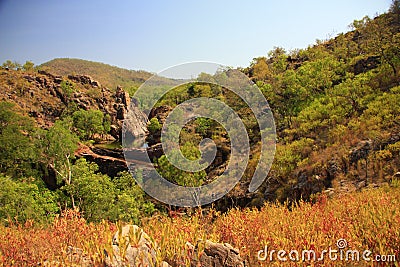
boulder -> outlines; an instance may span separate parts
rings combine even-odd
[[[125,107],[129,107],[131,102],[130,99],[129,93],[123,90],[122,87],[118,86],[116,90],[115,96],[117,104],[118,103],[122,103]]]
[[[112,255],[106,255],[105,265],[109,267],[123,267],[130,266],[134,267],[139,266],[156,266],[156,245],[146,233],[139,227],[135,225],[125,225],[118,230],[114,235],[112,241]]]
[[[397,184],[397,181],[400,181],[400,172],[395,173],[389,180],[389,183],[392,184]]]
[[[148,120],[146,115],[137,107],[131,104],[130,108],[127,112],[124,119],[124,131],[126,136],[125,137],[137,138],[138,137],[145,136],[147,133],[147,124]]]
[[[101,87],[101,85],[98,81],[94,80],[91,76],[87,75],[68,75],[68,79],[69,79],[82,84],[87,84],[92,86],[93,87]]]
[[[201,241],[200,240],[196,246],[194,246],[188,242],[186,246],[193,256],[191,260],[191,267],[195,267],[199,266],[204,267],[245,267],[246,265],[245,261],[240,257],[239,250],[233,247],[227,243],[215,243],[209,240],[204,241],[206,242]],[[201,243],[203,243],[204,250],[203,254],[198,252]],[[197,259],[196,255],[201,255],[199,259]],[[176,265],[172,264],[172,266],[176,267],[181,265]]]
[[[357,163],[360,159],[364,159],[367,158],[368,155],[372,148],[372,141],[370,140],[366,140],[358,143],[356,147],[350,150],[349,155],[349,160],[351,164]]]

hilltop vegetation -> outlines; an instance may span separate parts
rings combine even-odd
[[[47,70],[56,75],[67,76],[72,74],[89,75],[103,85],[114,91],[117,86],[121,86],[129,92],[134,92],[140,85],[153,74],[145,71],[138,71],[128,70],[102,63],[89,61],[80,59],[66,58],[57,58],[45,63],[40,66],[43,69]]]
[[[0,265],[32,265],[52,261],[69,265],[66,246],[82,247],[96,263],[102,263],[117,221],[140,223],[159,245],[162,259],[179,259],[187,263],[185,241],[196,243],[199,239],[230,243],[239,249],[251,266],[268,266],[256,259],[256,253],[266,245],[274,249],[315,249],[319,251],[335,246],[336,239],[345,238],[351,248],[370,249],[376,254],[399,255],[400,233],[397,226],[400,222],[399,204],[400,152],[400,2],[395,0],[388,12],[372,19],[367,17],[353,22],[351,31],[300,50],[286,51],[278,46],[264,57],[254,58],[248,67],[240,69],[259,87],[269,103],[274,116],[277,130],[277,144],[275,158],[266,181],[256,193],[248,193],[248,185],[259,159],[261,142],[260,130],[249,107],[234,94],[225,88],[205,83],[190,83],[176,88],[164,96],[150,113],[147,141],[152,150],[160,143],[160,130],[167,115],[178,104],[195,97],[213,97],[225,102],[241,117],[248,132],[251,148],[251,157],[243,179],[226,197],[215,203],[216,210],[204,206],[206,216],[198,208],[170,219],[166,214],[165,209],[175,210],[151,199],[139,188],[131,175],[126,172],[110,175],[99,171],[104,160],[98,164],[78,155],[77,150],[110,137],[120,125],[129,102],[125,93],[116,87],[121,84],[131,95],[150,74],[125,70],[99,63],[73,59],[55,59],[35,69],[31,61],[22,65],[9,61],[5,62],[0,70],[0,230]],[[181,152],[191,160],[199,157],[198,143],[204,138],[212,138],[217,146],[217,157],[210,167],[197,173],[188,173],[177,169],[161,154],[154,156],[153,161],[164,177],[176,184],[194,186],[208,183],[226,168],[230,153],[229,136],[220,124],[210,119],[198,118],[186,125],[180,133]],[[229,71],[207,76],[211,81],[218,75],[229,75]],[[135,174],[141,180],[142,171]]]

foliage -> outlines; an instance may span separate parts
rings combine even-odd
[[[161,130],[162,126],[156,117],[152,118],[151,118],[147,127],[147,128],[150,132],[151,133],[153,134]]]
[[[180,257],[183,263],[188,263],[186,240],[194,243],[199,239],[230,243],[239,249],[251,266],[268,266],[270,262],[258,262],[255,254],[266,245],[274,249],[314,249],[318,251],[335,246],[336,239],[345,238],[351,248],[369,249],[378,254],[399,254],[400,234],[397,227],[400,222],[399,208],[399,180],[392,175],[399,171],[400,93],[399,85],[400,49],[400,36],[399,1],[395,0],[389,12],[372,19],[368,17],[353,22],[352,31],[301,50],[287,51],[281,48],[275,48],[265,56],[253,59],[249,67],[243,70],[261,89],[268,100],[276,120],[277,130],[277,150],[267,181],[259,191],[282,202],[295,197],[294,190],[299,190],[302,177],[307,190],[312,191],[317,176],[322,188],[332,186],[339,192],[372,179],[381,188],[361,190],[347,194],[340,193],[329,201],[325,195],[301,195],[311,202],[298,199],[292,204],[267,204],[259,209],[234,209],[223,215],[210,211],[206,217],[200,211],[192,216],[180,216],[171,218],[161,215],[149,218],[156,209],[129,173],[122,173],[112,179],[98,171],[98,166],[83,159],[75,160],[73,156],[80,138],[85,141],[110,130],[111,118],[100,111],[80,110],[76,104],[71,102],[54,125],[45,129],[37,129],[33,120],[24,116],[10,103],[0,101],[0,218],[9,227],[0,226],[0,265],[38,265],[53,260],[69,265],[65,252],[68,245],[81,247],[100,263],[115,225],[107,223],[90,224],[86,221],[119,220],[143,223],[143,228],[159,243],[162,258]],[[242,184],[247,185],[258,161],[261,147],[259,129],[250,109],[238,96],[212,83],[215,77],[226,78],[228,74],[220,72],[213,76],[202,73],[199,77],[211,83],[189,83],[171,90],[157,105],[175,106],[194,97],[212,97],[223,101],[239,115],[248,130],[251,144],[251,160]],[[106,86],[113,88],[119,83],[127,88],[131,95],[150,73],[126,71],[102,64],[64,58],[46,64],[57,74],[65,75],[73,73],[89,74]],[[174,150],[171,157],[176,157],[181,153],[191,161],[200,158],[198,144],[204,137],[213,138],[223,161],[228,162],[229,138],[221,125],[211,119],[197,118],[187,124],[180,134],[180,150]],[[160,173],[174,184],[196,186],[209,182],[206,171],[187,173],[173,166],[164,155],[154,160]],[[25,72],[31,72],[34,65],[28,61],[22,66],[16,62],[6,61],[3,65],[1,86],[13,88],[22,98],[29,90],[29,84],[21,75]],[[43,174],[40,165],[52,167],[58,174],[58,190],[53,192],[46,189],[40,179]],[[45,222],[59,211],[59,206],[76,210],[65,210],[63,216],[55,218],[48,228],[31,225],[31,220]],[[359,149],[360,144],[372,144],[365,156],[350,161],[350,155]],[[65,80],[59,85],[66,96],[73,94],[76,88],[72,82]],[[157,118],[152,118],[148,124],[149,133],[156,135],[162,128]],[[98,89],[86,92],[97,99],[100,95]],[[12,79],[13,73],[21,73],[18,79]],[[323,263],[313,265],[330,265],[329,261]],[[154,92],[164,89],[155,87]],[[25,226],[17,223],[26,222]]]
[[[21,64],[17,63],[19,62],[14,61],[14,62],[10,60],[6,60],[2,65],[2,68],[4,68],[12,70],[17,70],[21,69]]]
[[[66,191],[68,195],[73,196],[72,199],[76,202],[69,205],[79,208],[85,218],[89,221],[99,221],[103,219],[107,219],[111,221],[122,220],[137,223],[142,216],[150,216],[155,210],[153,204],[147,200],[143,191],[136,183],[133,177],[127,172],[122,172],[112,180],[109,176],[98,172],[98,166],[94,163],[88,162],[82,158],[76,161],[72,168],[72,179],[70,183],[63,186],[61,190]]]
[[[118,176],[113,179],[113,183],[115,184],[117,199],[116,211],[115,220],[120,220],[130,222],[137,224],[140,222],[140,218],[147,217],[151,215],[155,212],[155,208],[153,203],[148,200],[143,190],[137,185],[135,180],[131,174],[127,172],[121,172]],[[140,173],[135,174],[140,178]]]
[[[198,186],[202,184],[205,180],[206,176],[206,172],[204,170],[196,172],[187,172],[180,169],[174,166],[167,157],[166,155],[162,155],[157,161],[157,171],[165,178],[170,181],[179,185],[186,186]],[[177,157],[181,154],[189,160],[197,160],[200,155],[200,151],[195,147],[193,143],[187,142],[181,147],[181,151],[177,150],[172,151],[171,157],[178,161]]]
[[[398,8],[398,3],[394,1],[389,11],[372,19],[368,17],[353,22],[351,26],[353,30],[305,49],[286,52],[284,49],[276,48],[265,57],[254,58],[249,67],[242,70],[261,88],[273,111],[277,128],[278,144],[270,178],[265,187],[278,192],[294,186],[300,173],[304,173],[308,176],[321,176],[325,185],[330,186],[330,178],[339,176],[343,180],[351,180],[370,175],[380,181],[387,181],[400,168],[398,155],[382,159],[379,155],[385,154],[386,146],[395,140],[400,129],[399,120],[399,95],[398,84],[400,80],[398,73],[400,62],[399,42],[400,22]],[[348,154],[360,140],[372,140],[374,149],[379,151],[370,154],[369,159],[372,164],[359,167],[350,163]],[[342,171],[333,175],[329,174],[328,165],[333,162],[339,163]],[[299,141],[303,150],[309,153],[294,153],[291,147],[296,147]],[[259,151],[257,144],[251,151]],[[312,141],[301,142],[308,139]]]
[[[6,223],[10,220],[12,221],[25,222],[29,220],[33,220],[37,222],[44,222],[55,216],[59,209],[55,201],[55,194],[45,188],[41,189],[35,184],[28,181],[14,181],[9,177],[0,175],[0,217],[1,223]]]
[[[69,195],[73,196],[75,203],[74,205],[80,209],[88,220],[93,221],[98,221],[102,219],[106,219],[111,217],[112,208],[114,204],[115,187],[108,176],[103,174],[97,173],[98,167],[95,163],[89,163],[84,159],[82,158],[77,160],[75,164],[72,167],[72,182],[62,187],[61,189],[66,191]]]
[[[32,167],[38,160],[38,155],[36,152],[36,147],[33,141],[36,131],[33,120],[32,120],[17,113],[13,104],[6,102],[0,102],[0,172],[6,173],[11,175],[20,176],[27,175],[25,176],[34,175],[35,171]]]
[[[379,96],[368,104],[367,108],[360,119],[364,120],[368,125],[371,130],[393,129],[397,125],[400,120],[400,87],[394,87],[388,92],[386,92]]]
[[[78,146],[78,139],[76,135],[72,133],[72,122],[69,120],[58,120],[46,133],[45,139],[43,143],[44,145],[44,152],[47,163],[51,165],[57,172],[58,176],[63,182],[70,183],[71,177],[70,173],[71,169],[70,165],[71,165],[70,161],[74,158],[74,152]]]
[[[60,85],[60,87],[62,91],[65,95],[69,97],[72,96],[73,92],[75,91],[74,86],[74,84],[73,83],[69,81],[63,80]]]
[[[104,114],[99,110],[77,110],[72,115],[73,125],[76,129],[79,137],[84,140],[88,140],[93,137],[94,134],[103,134],[107,132],[104,126]],[[109,124],[107,121],[107,130]]]
[[[26,61],[24,65],[22,67],[24,71],[30,72],[34,70],[34,63],[31,61]]]

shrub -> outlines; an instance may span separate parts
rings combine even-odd
[[[10,221],[25,222],[29,220],[33,220],[38,222],[42,222],[46,221],[50,218],[54,217],[58,210],[55,194],[46,189],[39,189],[37,185],[32,183],[14,181],[9,177],[0,175],[0,218],[3,223],[9,223]]]

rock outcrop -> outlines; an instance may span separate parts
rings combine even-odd
[[[100,83],[92,78],[91,76],[87,75],[68,75],[68,79],[69,79],[82,84],[86,84],[90,85],[94,87],[101,87]]]
[[[120,87],[116,88],[115,92],[103,86],[97,81],[87,75],[70,75],[67,77],[57,76],[45,71],[39,71],[34,73],[30,73],[1,69],[0,76],[4,79],[10,81],[8,86],[0,86],[0,101],[6,101],[15,103],[26,114],[34,118],[38,125],[44,128],[49,128],[63,114],[74,111],[78,108],[85,110],[89,110],[93,109],[102,111],[105,115],[109,115],[111,120],[111,129],[110,134],[116,139],[120,139],[122,130],[123,121],[129,116],[129,127],[134,135],[146,135],[147,117],[136,109],[128,115],[128,109],[131,104],[129,94]],[[65,84],[70,86],[69,90],[65,90]]]
[[[359,142],[359,144],[349,152],[349,158],[350,164],[357,163],[359,160],[364,159],[366,158],[372,149],[372,141],[368,140],[363,141]]]
[[[381,62],[381,60],[379,56],[369,56],[368,58],[362,59],[356,62],[353,68],[353,71],[355,75],[357,75],[361,73],[364,73],[370,70],[378,67]]]
[[[147,133],[147,124],[148,120],[145,114],[137,107],[132,103],[127,111],[126,115],[123,117],[125,118],[124,123],[124,131],[125,135],[124,138],[129,138],[127,139],[134,138],[143,137],[143,141]]]
[[[154,241],[139,227],[135,225],[125,225],[118,230],[114,235],[112,241],[112,252],[106,252],[105,266],[110,267],[124,267],[129,266],[136,267],[140,266],[153,267],[176,267],[187,266],[179,258],[167,259],[161,262],[157,254],[159,250]],[[215,243],[208,240],[200,241],[195,246],[188,242],[186,243],[186,247],[189,257],[185,259],[190,261],[190,266],[195,267],[246,267],[246,262],[240,256],[239,250],[234,248],[230,244],[224,243]],[[198,255],[201,255],[199,259]]]
[[[230,244],[226,243],[216,243],[209,240],[204,240],[206,241],[199,240],[195,246],[189,242],[186,243],[185,248],[187,255],[183,258],[177,257],[173,259],[168,260],[168,263],[173,267],[187,266],[188,260],[191,267],[199,267],[197,266],[206,267],[243,267],[247,266],[245,261],[240,256],[239,250],[234,248]]]
[[[95,162],[99,167],[99,171],[112,177],[114,177],[120,172],[128,169],[122,151],[118,152],[105,149],[100,149],[95,147],[91,148],[81,143],[80,143],[78,148],[75,152],[75,157],[83,157],[91,162]]]
[[[156,246],[151,239],[142,229],[135,225],[125,225],[114,234],[112,241],[112,255],[108,255],[105,261],[106,266],[111,267],[140,266],[156,266],[157,259],[156,258]]]

